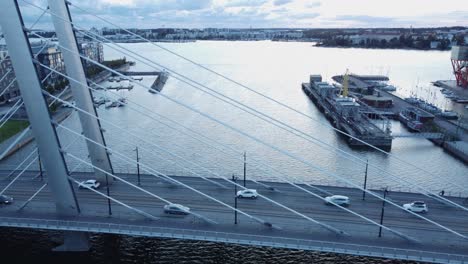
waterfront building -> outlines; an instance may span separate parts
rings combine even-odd
[[[2,104],[13,98],[19,97],[19,89],[16,82],[10,86],[9,90],[5,92],[4,91],[9,85],[15,77],[13,70],[12,65],[7,52],[6,46],[2,45],[0,48],[0,79],[1,77],[0,86],[0,94],[3,93],[0,97],[0,104]],[[9,74],[6,73],[11,70]]]
[[[31,43],[31,47],[33,54],[37,55],[37,60],[41,63],[61,73],[65,73],[65,65],[63,61],[62,53],[58,48],[56,44],[50,43],[46,45],[43,41],[39,42]],[[51,73],[49,78],[44,82],[44,85],[49,85],[53,84],[62,79],[62,77],[57,73]],[[38,72],[39,77],[41,80],[47,76],[51,71],[40,66],[36,64],[36,68]]]
[[[102,63],[104,60],[103,46],[102,43],[98,42],[85,42],[79,44],[79,49],[81,54],[91,59],[100,63]],[[85,65],[89,65],[90,63],[91,62],[85,61]]]
[[[65,73],[65,66],[61,52],[57,45],[52,43],[47,44],[42,41],[31,43],[31,48],[34,55],[37,55],[37,60],[43,64],[62,73]],[[0,83],[0,93],[2,93],[9,85],[15,77],[11,63],[5,46],[0,46],[0,76],[4,76],[11,69],[11,73],[6,76]],[[100,63],[104,61],[103,47],[101,43],[95,42],[84,42],[79,44],[79,48],[81,53],[93,60],[100,62]],[[9,90],[0,97],[0,104],[8,102],[20,97],[20,92],[16,82],[10,86]],[[63,77],[57,73],[51,73],[44,85],[46,86],[55,84],[60,81],[63,81]],[[36,67],[38,72],[39,78],[42,79],[46,77],[50,72],[50,70],[38,65]]]

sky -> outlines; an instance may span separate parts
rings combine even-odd
[[[72,4],[71,11],[73,19],[79,26],[89,28],[93,26],[100,27],[113,27],[84,12],[72,6],[81,7],[122,27],[131,28],[202,28],[210,27],[243,28],[333,28],[374,27],[429,27],[452,26],[468,26],[468,5],[465,0],[296,0],[69,0]],[[47,0],[19,0],[25,22],[31,24],[39,17],[42,11],[26,3],[33,3],[42,7],[47,7]],[[46,16],[45,17],[38,22],[37,27],[47,29],[52,27]]]

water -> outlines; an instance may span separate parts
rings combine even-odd
[[[434,103],[451,107],[429,82],[450,77],[451,71],[448,52],[426,51],[317,48],[308,43],[256,42],[224,42],[203,41],[192,43],[166,43],[162,45],[191,58],[244,84],[281,101],[311,116],[322,123],[329,123],[303,93],[299,84],[307,81],[309,74],[321,74],[329,81],[333,75],[345,73],[346,69],[358,74],[389,74],[393,84],[399,87],[398,93],[405,96],[416,93],[421,97],[433,98]],[[102,122],[109,147],[135,158],[135,146],[139,147],[141,162],[163,172],[180,175],[192,175],[197,172],[210,176],[207,171],[195,165],[199,164],[227,178],[233,173],[242,174],[242,152],[247,151],[247,175],[252,178],[278,181],[273,172],[254,167],[253,158],[260,159],[282,172],[281,176],[300,181],[329,185],[351,185],[279,153],[229,130],[158,95],[151,94],[137,84],[132,91],[117,91],[117,95],[126,97],[162,115],[173,119],[205,136],[233,147],[239,152],[234,158],[207,147],[200,142],[159,123],[162,119],[153,114],[146,116],[137,113],[128,107],[107,109],[102,106],[98,110],[100,117],[111,122]],[[149,44],[138,43],[122,45],[235,99],[277,118],[335,147],[349,152],[409,181],[431,189],[457,193],[467,188],[467,167],[425,139],[397,139],[393,141],[392,154],[423,168],[431,174],[405,165],[378,152],[365,150],[351,150],[340,136],[314,121],[296,114],[220,78],[166,53]],[[237,258],[248,256],[251,263],[401,263],[397,261],[372,259],[321,253],[237,246],[203,242],[95,235],[92,239],[92,252],[78,257],[91,263],[199,263],[235,263]],[[365,165],[342,158],[338,153],[303,140],[208,96],[171,77],[164,88],[163,93],[283,149],[356,184],[362,185]],[[53,232],[2,229],[0,240],[2,255],[17,256],[23,253],[16,248],[28,249],[27,259],[41,258],[50,261],[69,261],[70,255],[51,254],[48,249],[58,245],[59,237]],[[373,188],[388,186],[395,188],[407,188],[406,184],[399,182],[370,167],[368,183]],[[72,144],[69,152],[86,159],[84,142],[72,133],[58,130],[63,147]],[[18,164],[34,147],[30,144],[1,164],[4,168]],[[125,164],[115,152],[111,157],[117,171],[136,171],[135,164]],[[76,112],[62,124],[81,131]],[[89,170],[87,166],[67,157],[70,169]],[[159,153],[154,143],[187,160],[183,161],[173,156]],[[106,60],[124,56],[106,47]],[[393,131],[397,133],[406,130],[397,122],[392,122]],[[153,70],[138,61],[133,70]],[[145,77],[142,83],[149,86],[155,77]],[[137,139],[112,126],[119,127],[143,139]]]
[[[424,168],[426,172],[404,164],[397,160],[375,151],[350,149],[342,138],[328,128],[320,125],[329,123],[303,93],[299,84],[308,81],[309,74],[322,74],[327,81],[335,74],[342,74],[348,69],[355,74],[389,74],[392,83],[399,87],[398,93],[405,96],[417,93],[422,99],[438,93],[439,89],[430,85],[431,81],[450,78],[451,67],[448,52],[430,51],[349,49],[314,47],[309,43],[275,42],[264,41],[254,42],[233,42],[201,41],[189,43],[167,43],[161,44],[208,67],[312,116],[313,121],[282,107],[147,43],[125,44],[121,45],[211,88],[297,128],[335,148],[339,148],[413,183],[435,191],[442,189],[458,194],[467,188],[467,168],[462,162],[450,156],[426,139],[394,139],[391,154]],[[269,144],[276,145],[290,154],[304,159],[313,165],[309,166],[228,129],[159,95],[152,94],[137,84],[132,91],[119,91],[115,93],[188,127],[209,138],[223,143],[238,151],[234,156],[225,154],[206,146],[202,143],[160,123],[163,119],[141,108],[149,117],[136,112],[128,107],[105,109],[103,105],[98,110],[100,117],[110,122],[103,122],[107,144],[112,148],[131,157],[135,157],[135,146],[139,147],[141,161],[162,172],[180,175],[193,175],[198,172],[212,177],[204,167],[227,178],[233,173],[241,175],[243,169],[242,152],[247,151],[247,177],[264,180],[281,181],[277,176],[286,177],[291,180],[328,185],[339,185],[362,184],[366,164],[343,158],[329,147],[324,148],[293,135],[189,86],[171,76],[162,93],[167,95]],[[402,183],[370,166],[369,171],[369,187],[374,188],[389,187],[395,189],[408,189],[408,184]],[[124,161],[117,155],[112,155],[113,164],[117,171],[136,171],[135,165]],[[85,159],[86,150],[83,140],[79,139],[69,148],[72,153]],[[32,146],[28,146],[5,162],[15,165],[28,154]],[[63,147],[69,145],[78,136],[62,130],[60,136]],[[63,125],[81,131],[76,112]],[[106,60],[125,56],[105,46]],[[260,159],[280,171],[280,175],[263,166],[256,166],[254,159]],[[78,170],[90,170],[86,166],[68,157],[70,168],[78,166]],[[141,71],[155,70],[149,66],[139,62],[130,70]],[[406,132],[399,122],[393,121],[392,128],[394,133]],[[445,102],[443,96],[432,96],[435,105]],[[145,77],[141,83],[150,86],[155,77]],[[170,151],[174,156],[163,152],[152,144]],[[336,177],[342,177],[352,182],[345,182]],[[116,96],[107,92],[108,97]]]
[[[383,259],[362,257],[347,255],[295,250],[266,248],[196,241],[167,239],[160,239],[111,235],[105,234],[99,235],[91,234],[91,250],[85,253],[59,252],[50,252],[50,249],[59,245],[61,241],[61,235],[57,232],[45,232],[47,231],[1,228],[0,251],[3,259],[14,259],[14,263],[36,263],[38,258],[43,263],[79,263],[100,264],[109,263],[113,264],[120,263],[219,263],[227,264],[241,262],[245,263],[353,263],[389,263],[417,263],[410,261],[388,260]]]

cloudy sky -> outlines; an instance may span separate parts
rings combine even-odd
[[[256,28],[286,27],[290,28],[317,27],[323,28],[338,27],[405,27],[468,26],[468,5],[465,0],[295,0],[70,0],[73,4],[105,18],[123,27],[153,28],[166,27],[203,28],[207,27]],[[84,27],[99,26],[109,26],[93,17],[72,7],[71,10],[74,21]],[[32,23],[42,12],[19,0],[26,23]],[[24,0],[45,7],[46,0]],[[48,28],[47,17],[38,22],[39,27]]]

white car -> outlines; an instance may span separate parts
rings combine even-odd
[[[418,213],[426,213],[428,212],[428,208],[426,204],[422,201],[413,201],[415,202],[404,204],[403,203],[403,208],[409,211],[415,212]]]
[[[95,189],[96,189],[100,186],[100,182],[99,182],[96,180],[87,180],[82,182],[77,186],[80,188],[80,189],[88,187]]]
[[[237,197],[240,198],[250,198],[254,199],[258,197],[258,194],[256,190],[254,189],[246,189],[237,192]]]
[[[333,205],[333,203],[342,206],[348,206],[350,205],[350,201],[349,197],[341,195],[334,195],[326,197],[325,198],[325,203],[328,205]]]
[[[179,204],[166,204],[168,205],[164,205],[164,213],[169,214],[177,214],[186,215],[190,214],[190,208]]]

